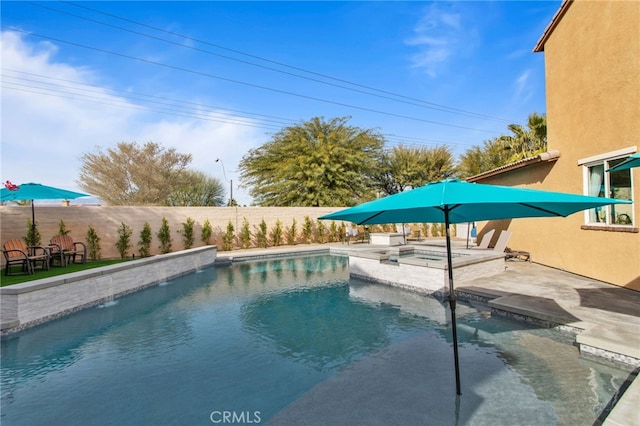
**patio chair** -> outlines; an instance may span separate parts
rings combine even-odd
[[[23,240],[19,239],[13,239],[3,243],[3,252],[6,264],[5,275],[11,275],[12,266],[21,266],[21,273],[34,274],[37,264],[41,264],[38,269],[44,269],[49,270],[50,261],[49,252],[46,247],[38,246],[27,246]]]
[[[505,250],[505,260],[518,260],[527,261],[531,263],[532,261],[530,252],[519,250],[514,250],[507,247]]]
[[[348,245],[352,239],[356,239],[356,241],[359,234],[358,228],[354,227],[348,227],[347,229],[346,227],[345,238],[345,239]]]
[[[71,236],[67,235],[57,235],[50,240],[51,248],[51,256],[55,259],[60,259],[63,267],[71,263],[80,263],[85,264],[87,260],[87,250],[86,245],[82,242],[75,242]]]

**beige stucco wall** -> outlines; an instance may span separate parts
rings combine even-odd
[[[194,247],[202,246],[200,239],[202,224],[208,219],[217,237],[217,243],[220,249],[223,244],[220,235],[225,232],[230,220],[234,226],[237,235],[245,217],[249,223],[252,234],[264,218],[269,233],[278,219],[282,224],[283,228],[291,226],[294,218],[299,236],[306,216],[315,221],[319,216],[341,209],[339,208],[313,208],[293,207],[289,208],[247,207],[139,207],[87,206],[73,205],[73,200],[71,206],[35,206],[36,220],[43,244],[47,243],[58,231],[59,223],[62,219],[74,240],[85,242],[86,233],[89,226],[93,227],[100,239],[102,258],[118,258],[119,254],[115,246],[118,237],[117,230],[123,222],[132,229],[132,248],[129,253],[138,253],[139,236],[145,222],[149,222],[153,235],[152,254],[158,254],[159,242],[156,235],[162,223],[162,218],[166,216],[172,235],[172,247],[174,251],[183,249],[182,237],[178,231],[182,230],[182,223],[190,217],[195,221],[194,232],[195,242]],[[31,208],[27,206],[0,206],[0,238],[2,242],[14,238],[23,238],[27,232],[26,222],[31,219]],[[216,244],[216,238],[212,237],[212,243]],[[329,226],[330,222],[325,221],[325,226]]]
[[[578,165],[578,160],[632,146],[640,147],[640,1],[596,1],[576,0],[569,8],[544,45],[545,56],[548,133],[548,149],[560,151],[561,155],[555,164],[532,166],[481,182],[514,185],[579,194],[583,194],[583,168]],[[563,219],[539,219],[515,220],[508,224],[514,234],[508,246],[532,252],[534,261],[618,285],[640,290],[640,234],[605,230],[585,230],[580,227],[585,223],[583,212]],[[640,225],[640,167],[633,170],[635,227]]]

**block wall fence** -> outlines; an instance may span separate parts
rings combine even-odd
[[[172,250],[176,251],[184,249],[180,232],[183,228],[182,224],[189,218],[194,220],[194,247],[204,246],[200,238],[203,223],[208,219],[212,227],[213,233],[210,244],[217,244],[220,251],[222,247],[222,236],[231,220],[237,236],[246,217],[253,235],[260,222],[264,219],[269,233],[279,219],[284,229],[291,226],[294,218],[299,236],[306,216],[315,222],[319,216],[342,209],[340,208],[282,207],[166,207],[160,206],[138,207],[69,205],[71,206],[35,205],[36,221],[43,246],[58,232],[60,219],[64,221],[66,227],[75,241],[86,242],[86,235],[89,226],[93,227],[100,239],[101,255],[104,259],[120,257],[115,245],[118,238],[118,229],[123,222],[132,229],[130,254],[138,254],[138,241],[145,222],[150,224],[153,237],[150,254],[159,254],[159,241],[156,235],[161,226],[163,217],[167,218],[172,238]],[[0,241],[25,237],[27,232],[27,221],[31,219],[31,206],[0,206]],[[330,222],[325,221],[325,225],[329,228]]]

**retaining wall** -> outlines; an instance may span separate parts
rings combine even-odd
[[[100,304],[126,294],[204,268],[216,262],[217,248],[214,246],[206,246],[127,262],[59,276],[47,278],[6,287],[0,288],[0,307],[1,311],[0,328],[4,334],[32,326],[95,305]]]

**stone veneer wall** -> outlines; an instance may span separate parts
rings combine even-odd
[[[120,296],[203,268],[213,264],[216,260],[217,250],[216,246],[207,246],[183,251],[156,256],[60,276],[47,278],[6,287],[0,288],[0,327],[4,333],[16,331],[95,305],[108,301]]]
[[[349,255],[349,266],[350,274],[364,280],[379,282],[415,291],[431,294],[443,295],[448,293],[448,274],[445,262],[435,262],[440,264],[427,267],[426,263],[421,265],[416,262],[415,264],[405,263],[406,260],[396,263],[390,263],[383,259],[364,257],[360,255]],[[504,271],[504,256],[488,256],[472,261],[454,261],[454,283],[457,285],[477,278],[495,275]]]
[[[317,208],[293,207],[169,207],[157,206],[139,207],[74,205],[73,199],[70,206],[35,205],[36,221],[43,245],[49,242],[52,237],[58,233],[59,223],[62,219],[74,240],[85,242],[88,226],[94,227],[100,240],[102,258],[119,258],[119,254],[115,246],[118,236],[117,231],[123,222],[132,229],[130,255],[138,252],[139,235],[146,221],[150,224],[153,237],[151,249],[153,254],[159,254],[159,242],[156,235],[161,225],[163,216],[167,218],[172,237],[172,247],[174,251],[183,250],[183,245],[181,232],[183,223],[190,217],[195,221],[194,232],[194,247],[203,246],[200,237],[203,223],[208,219],[214,232],[211,243],[222,247],[222,236],[230,220],[237,236],[246,217],[252,233],[264,218],[270,232],[278,219],[282,223],[283,229],[290,226],[295,218],[299,236],[306,216],[315,222],[318,216],[342,209],[338,207]],[[27,233],[27,220],[31,219],[31,206],[0,205],[0,242],[15,238],[22,239]]]

